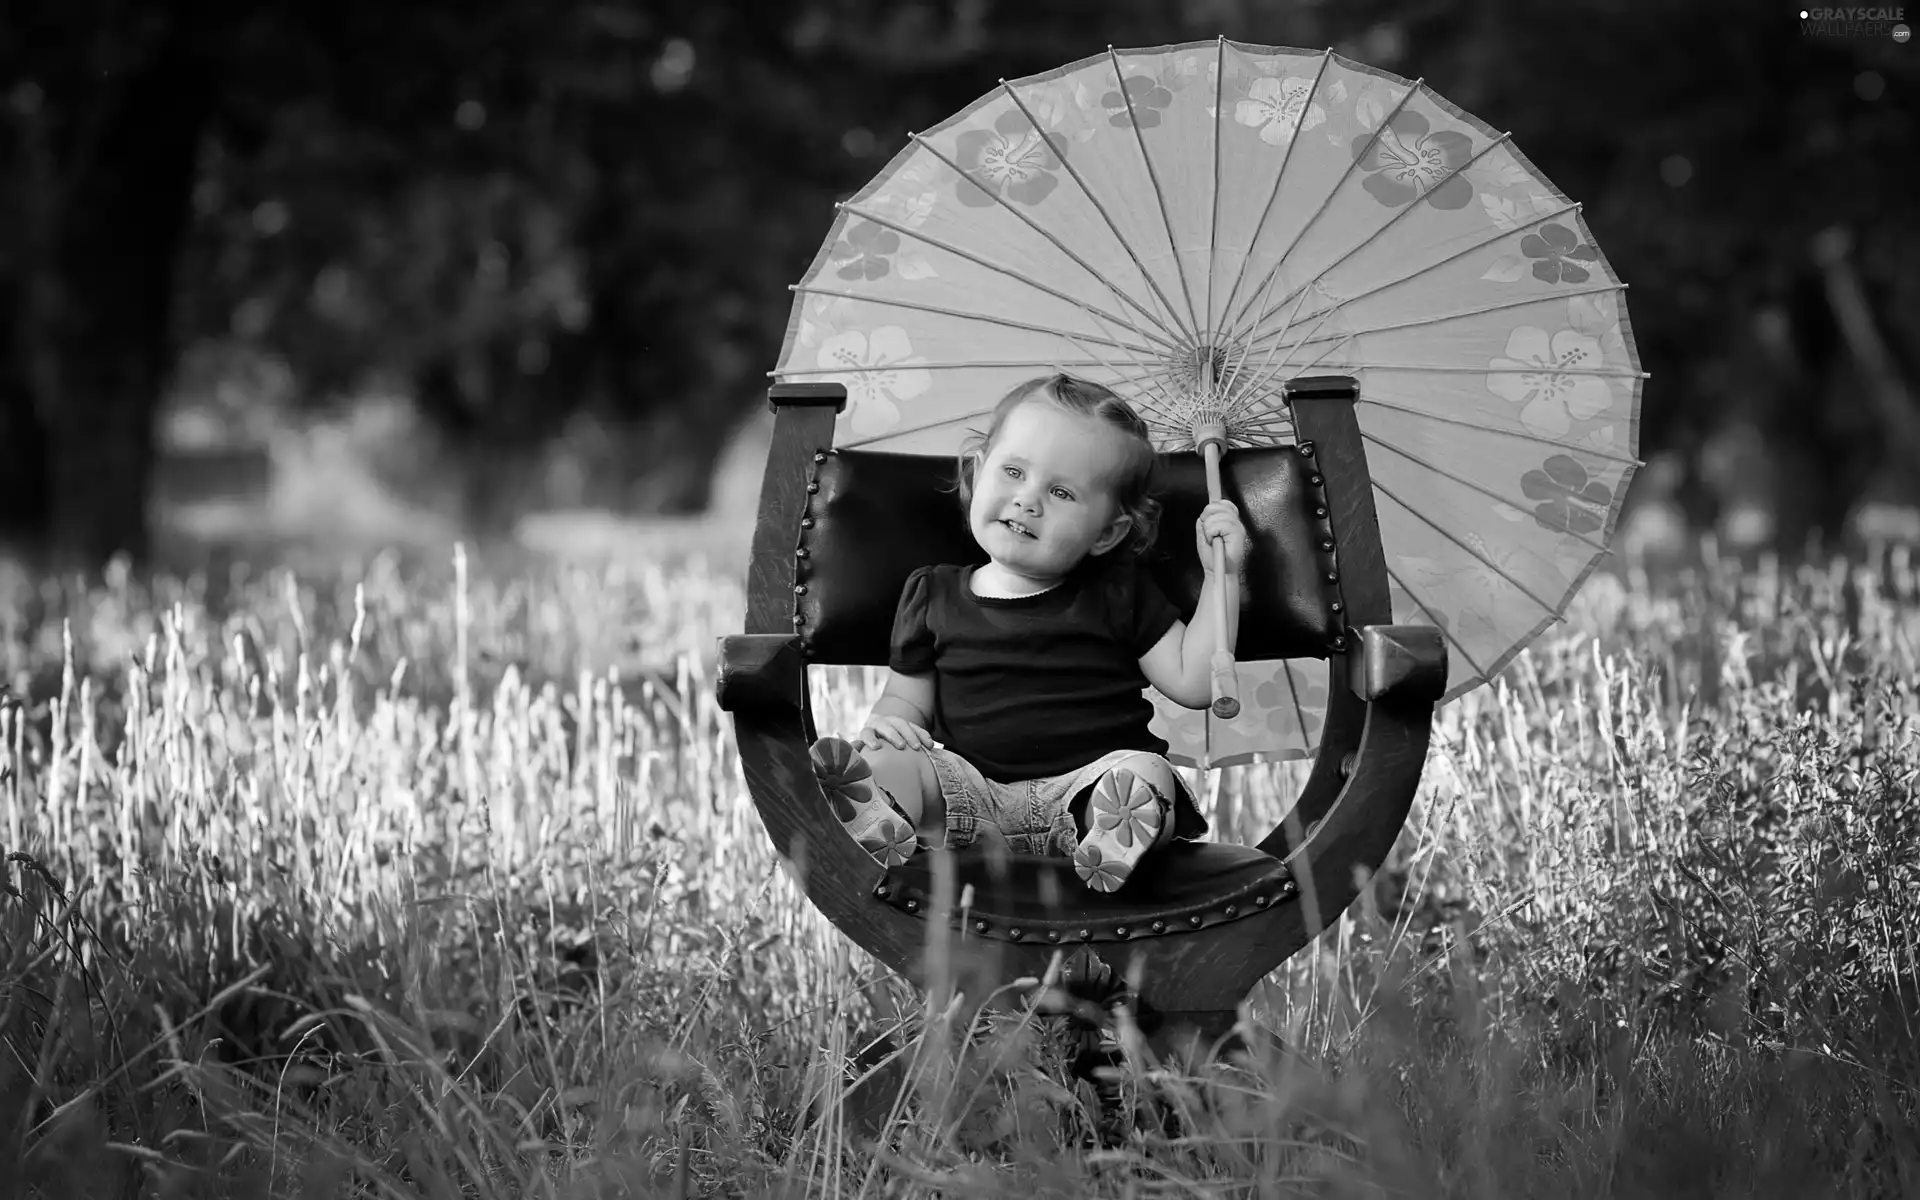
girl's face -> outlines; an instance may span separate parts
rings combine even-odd
[[[1011,575],[1050,587],[1089,554],[1104,553],[1125,538],[1132,521],[1121,511],[1110,482],[1123,463],[1121,433],[1038,399],[1019,404],[1007,417],[976,471],[969,517],[972,534],[996,565]]]

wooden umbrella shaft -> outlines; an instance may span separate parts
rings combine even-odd
[[[1210,540],[1215,586],[1213,593],[1215,625],[1219,642],[1212,659],[1212,690],[1211,709],[1214,715],[1223,719],[1231,719],[1239,714],[1238,684],[1231,647],[1229,643],[1226,588],[1230,585],[1226,572],[1224,539],[1216,537]],[[1223,491],[1220,472],[1221,442],[1208,437],[1202,444],[1209,501],[1216,502],[1222,498]]]

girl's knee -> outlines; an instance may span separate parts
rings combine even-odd
[[[899,749],[888,745],[865,749],[862,754],[876,774],[883,772],[894,776],[913,779],[925,788],[937,788],[937,778],[931,760],[926,752],[918,749]]]
[[[891,745],[862,745],[860,752],[870,766],[876,770],[897,768],[901,764],[922,756],[920,751],[898,749]]]
[[[1173,765],[1164,756],[1143,752],[1129,756],[1115,768],[1129,770],[1146,783],[1159,795],[1163,803],[1163,820],[1154,841],[1155,847],[1163,846],[1174,840],[1176,824],[1174,813],[1180,794],[1179,780]]]
[[[1171,763],[1163,756],[1146,752],[1137,752],[1117,763],[1114,769],[1126,769],[1147,782],[1167,800],[1172,801],[1177,793],[1178,783],[1175,771]]]
[[[931,819],[939,819],[943,815],[938,778],[928,755],[919,749],[902,750],[887,745],[862,750],[876,781],[885,788],[919,825],[923,826]]]

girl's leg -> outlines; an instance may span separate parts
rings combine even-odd
[[[881,746],[856,751],[870,764],[875,782],[893,797],[897,808],[912,821],[921,842],[928,846],[943,847],[947,845],[947,820],[946,805],[938,773],[927,754],[917,750],[907,751]],[[989,820],[976,821],[972,845],[988,852],[1008,853],[1010,846],[1003,831]]]
[[[817,740],[811,750],[812,767],[834,811],[851,836],[882,865],[893,866],[905,861],[914,851],[916,829],[938,844],[944,830],[944,811],[937,779],[926,754],[883,746],[862,750],[841,738],[827,737]]]
[[[909,816],[923,845],[943,848],[947,843],[946,805],[938,775],[929,757],[921,751],[901,751],[886,746],[860,751],[871,765],[876,782],[893,796],[899,809]],[[1005,834],[989,821],[978,821],[971,845],[990,852],[1007,853],[1009,846]]]

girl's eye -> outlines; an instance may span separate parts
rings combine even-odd
[[[1063,500],[1070,500],[1073,498],[1071,493],[1063,488],[1053,488],[1053,494]]]
[[[1014,478],[1019,478],[1020,474],[1019,468],[1009,465],[1003,468],[1004,473],[1009,477]]]

